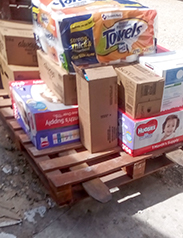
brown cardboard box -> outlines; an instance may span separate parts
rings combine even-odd
[[[0,27],[8,28],[17,29],[21,29],[32,30],[33,32],[33,27],[32,23],[30,23],[26,22],[26,23],[21,21],[20,23],[20,21],[8,20],[0,20]]]
[[[39,68],[37,67],[15,66],[17,65],[7,65],[5,61],[0,56],[0,69],[2,84],[4,89],[10,94],[9,87],[9,81],[23,80],[34,79],[39,79],[40,77],[39,72]]]
[[[10,24],[1,22],[0,27],[0,54],[7,64],[11,65],[30,66],[37,66],[37,53],[36,55],[37,46],[34,38],[33,31],[29,24],[25,24],[21,25],[20,23],[16,23],[12,24],[12,28],[11,29]]]
[[[131,64],[133,65],[122,66],[124,67],[115,68],[118,76],[118,103],[120,108],[127,113],[134,119],[143,118],[152,116],[160,112],[163,92],[164,86],[164,78],[160,77],[146,69],[139,64]]]
[[[66,105],[72,105],[77,104],[77,100],[76,81],[76,77],[77,76],[68,74],[66,70],[57,65],[53,62],[51,61],[49,56],[40,50],[37,51],[38,64],[40,73],[40,77],[61,101],[63,103]]]
[[[109,149],[117,145],[117,107],[118,109],[117,100],[117,76],[115,71],[112,66],[107,66],[105,67],[101,67],[89,69],[85,69],[85,73],[89,80],[86,80],[85,76],[82,70],[75,67],[76,72],[77,92],[78,96],[79,120],[81,141],[86,148],[91,152],[96,152],[104,150]]]

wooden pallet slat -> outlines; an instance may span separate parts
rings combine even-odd
[[[92,179],[98,177],[103,176],[121,169],[121,167],[130,165],[134,163],[135,161],[139,161],[139,157],[134,158],[128,155],[124,152],[123,155],[107,161],[81,169],[63,174],[59,176],[56,176],[49,178],[54,185],[54,186],[58,188],[64,185],[69,184],[73,184],[78,183]],[[143,156],[142,159],[144,159]]]
[[[4,124],[7,128],[13,141],[15,142],[18,149],[21,150],[28,162],[42,182],[49,193],[56,203],[60,205],[74,202],[84,198],[88,195],[98,201],[104,203],[110,201],[112,197],[110,189],[130,182],[134,180],[154,172],[162,168],[176,163],[183,166],[183,151],[182,149],[183,143],[179,143],[136,157],[132,157],[121,150],[122,149],[118,146],[112,149],[96,153],[91,153],[86,150],[80,142],[77,142],[65,145],[41,150],[37,150],[13,116],[13,111],[11,107],[11,101],[8,97],[5,91],[0,90],[0,113],[0,117]]]
[[[9,99],[6,99],[0,100],[0,108],[7,107],[11,107],[12,105],[11,99],[7,98]]]
[[[35,157],[38,157],[44,155],[51,154],[49,155],[53,154],[58,153],[65,150],[76,149],[81,148],[84,146],[80,143],[82,142],[76,142],[68,144],[57,146],[58,147],[49,148],[41,150],[39,150],[34,146],[33,146],[28,149],[30,154]]]
[[[121,150],[121,148],[117,146],[117,147],[114,148],[106,151],[91,154],[89,151],[82,151],[82,152],[60,157],[52,159],[53,160],[44,161],[40,162],[39,166],[40,166],[43,171],[46,172],[56,169],[61,169],[77,165],[78,164],[85,162],[89,162],[96,159],[106,156],[108,156],[115,153],[119,153]]]
[[[4,118],[9,119],[13,119],[14,118],[13,115],[13,110],[9,107],[4,107],[6,108],[2,108],[1,107],[0,112]]]

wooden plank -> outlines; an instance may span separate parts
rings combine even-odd
[[[85,162],[90,162],[96,159],[118,153],[122,150],[121,149],[120,147],[115,147],[115,148],[98,153],[94,153],[92,154],[88,151],[79,152],[79,153],[72,154],[65,156],[55,158],[51,160],[45,161],[40,162],[39,166],[44,172],[51,171],[57,169],[61,169],[77,165],[78,164]]]
[[[121,153],[121,156],[115,158],[95,165],[90,166],[86,168],[70,172],[65,173],[60,176],[55,176],[51,178],[50,178],[55,187],[59,188],[60,187],[67,184],[74,184],[86,181],[91,179],[109,174],[115,172],[125,166],[127,166],[144,159],[150,157],[148,158],[152,157],[149,155],[144,156],[132,157],[124,152],[125,153]]]
[[[161,156],[154,159],[150,159],[146,161],[145,175],[152,174],[150,173],[155,172],[163,168],[168,166],[173,165],[173,162],[168,159],[165,155],[161,155]]]
[[[27,152],[27,149],[31,146],[29,145],[25,145],[26,151],[22,153],[26,154],[25,155],[25,157],[33,169],[34,171],[38,176],[41,181],[48,191],[52,197],[57,203],[58,204],[62,204],[66,203],[71,202],[72,198],[72,194],[71,187],[70,185],[63,186],[62,188],[59,192],[55,192],[53,188],[49,184],[49,182],[46,175],[40,171],[39,167],[37,166],[37,162],[40,160],[48,160],[49,157],[47,156],[39,158],[35,158],[30,156]],[[50,177],[51,176],[59,175],[62,173],[58,170],[54,170],[56,171],[49,172]]]
[[[139,178],[140,177],[132,178],[132,177],[128,175],[126,171],[122,169],[122,170],[119,171],[102,177],[100,179],[110,188],[119,187],[126,184]],[[151,174],[164,168],[172,165],[175,164],[163,155],[159,157],[157,157],[152,159],[152,158],[146,160],[146,164],[145,173],[141,176],[143,177]]]
[[[8,94],[5,89],[0,89],[0,97],[8,96]]]
[[[80,143],[82,142],[74,142],[76,143],[72,143],[64,145],[54,147],[41,150],[39,150],[34,146],[33,146],[29,148],[28,147],[28,151],[32,156],[36,157],[43,156],[48,154],[52,155],[50,154],[55,154],[65,150],[67,150],[81,148],[84,146]]]
[[[101,178],[96,178],[89,181],[83,182],[82,185],[85,190],[88,194],[90,196],[96,200],[102,203],[105,203],[111,200],[112,199],[112,195],[111,194],[108,187],[99,179]],[[78,169],[87,168],[89,167],[87,163],[83,163],[81,164],[70,168],[72,172],[73,171],[78,170]]]
[[[183,166],[183,151],[181,149],[177,149],[177,150],[167,153],[166,152],[166,157],[173,162],[178,164],[182,166]]]
[[[6,99],[0,100],[0,108],[7,107],[13,106],[12,105],[12,103],[10,98]]]
[[[104,176],[100,178],[102,182],[106,184],[106,186],[110,189],[116,187],[118,187],[129,182],[133,180],[132,178],[128,176],[128,175],[124,169],[121,169],[121,170],[108,175]]]
[[[2,108],[1,107],[0,112],[4,118],[9,119],[10,119],[14,118],[13,114],[13,110],[9,107],[4,107],[6,108]]]
[[[9,125],[14,131],[22,129],[22,128],[19,123],[18,123],[16,119],[9,119],[11,120],[7,120],[7,124],[9,124]]]
[[[22,130],[20,130],[19,132],[18,130],[18,134],[17,132],[20,141],[21,141],[22,144],[32,143],[30,139],[26,133]]]

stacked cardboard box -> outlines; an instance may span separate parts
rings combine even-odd
[[[135,156],[174,144],[183,141],[183,92],[182,88],[183,80],[183,58],[181,52],[173,52],[171,51],[147,56],[143,56],[138,59],[141,65],[137,64],[133,66],[128,66],[121,69],[117,69],[118,75],[119,76],[118,81],[122,84],[118,86],[123,89],[120,100],[124,103],[120,105],[118,117],[119,133],[119,145],[128,153],[133,156]],[[143,104],[140,104],[143,100],[142,94],[143,92],[141,82],[138,88],[134,83],[134,79],[140,75],[136,73],[138,69],[142,69],[141,71],[146,73],[146,78],[150,86],[149,75],[154,75],[157,79],[163,77],[165,82],[164,87],[159,80],[158,84],[150,87],[146,87],[146,89],[149,93],[149,97],[146,97],[147,100],[144,105],[143,109],[143,113],[141,113]],[[127,69],[134,67],[135,76],[127,70]],[[133,78],[126,82],[126,77]],[[140,80],[143,81],[143,75],[141,75]],[[159,104],[157,97],[159,94]],[[162,103],[160,103],[160,98],[162,98]],[[129,105],[129,100],[131,103],[131,108]],[[138,108],[141,112],[138,113]],[[136,115],[133,111],[136,110]],[[132,94],[134,99],[132,101]],[[134,109],[132,105],[135,105]],[[153,108],[157,110],[152,110]],[[155,93],[156,90],[157,96]],[[134,102],[135,99],[136,104]]]
[[[69,74],[66,70],[54,63],[47,54],[40,50],[37,51],[38,60],[38,64],[41,78],[60,100],[60,101],[66,105],[73,105],[77,104],[76,80],[76,76],[74,75]]]
[[[37,45],[35,41],[32,29],[32,24],[0,21],[0,64],[2,84],[4,88],[12,98],[14,111],[14,115],[37,149],[47,148],[73,142],[80,140],[79,134],[78,111],[76,89],[76,80],[75,75],[70,75],[64,70],[49,60],[43,52],[37,52]],[[40,72],[44,82],[40,80]],[[39,68],[38,65],[37,57],[39,60]],[[45,82],[47,83],[48,87],[46,86]],[[55,91],[55,94],[51,91]]]
[[[117,101],[117,76],[115,71],[112,66],[108,66],[104,67],[100,67],[91,69],[80,70],[82,69],[75,67],[76,73],[77,89],[79,112],[79,122],[80,128],[81,140],[84,146],[91,152],[97,152],[109,149],[113,147],[117,146],[117,110],[118,106]]]
[[[165,103],[165,96],[170,95],[165,89],[170,87],[174,79],[169,80],[163,73],[158,75],[137,63],[123,65],[119,67],[104,66],[89,68],[87,64],[102,63],[118,63],[123,59],[133,62],[137,55],[145,53],[151,53],[155,51],[156,45],[154,29],[147,20],[147,25],[142,25],[138,22],[133,22],[127,24],[130,28],[126,29],[122,23],[117,21],[119,17],[121,22],[128,10],[117,2],[115,8],[119,13],[111,12],[110,5],[104,1],[97,5],[94,0],[90,1],[89,19],[86,15],[85,6],[63,6],[52,1],[37,0],[33,2],[33,21],[35,38],[41,49],[37,50],[32,43],[27,41],[30,37],[30,29],[25,30],[21,27],[12,29],[9,25],[6,30],[2,21],[0,30],[2,76],[15,80],[24,78],[23,74],[17,73],[19,67],[35,66],[37,58],[41,80],[28,81],[19,81],[11,83],[14,112],[15,116],[38,149],[46,148],[80,140],[91,153],[109,149],[117,145],[117,137],[119,137],[119,145],[131,155],[137,155],[173,144],[183,140],[183,127],[182,123],[183,115],[182,109],[172,109],[171,103],[181,106],[174,99],[168,104],[171,111],[163,112]],[[94,42],[83,34],[84,30],[93,34],[99,33],[95,21],[105,23],[105,28],[111,21],[116,28],[103,32],[100,28],[100,32],[107,41],[114,41],[113,45],[109,42],[111,51],[101,50],[104,41],[100,42],[101,34]],[[143,28],[142,37],[139,35],[138,41],[142,44],[140,48],[136,48],[128,55],[129,51],[127,39],[136,33],[140,33]],[[156,11],[145,8],[139,4],[140,11],[137,11],[135,4],[136,13],[150,12],[149,16],[154,22],[156,17]],[[149,27],[151,28],[150,45],[143,45],[142,40],[148,36]],[[176,72],[180,84],[182,73]],[[66,72],[74,68],[75,75]],[[176,94],[182,100],[180,89]],[[20,55],[24,55],[23,59],[14,59]],[[120,39],[115,34],[115,29],[119,30],[118,35]],[[101,11],[101,6],[105,7],[105,13]],[[129,13],[133,15],[133,5]],[[97,54],[93,56],[92,49]],[[65,68],[61,68],[60,61]],[[176,79],[174,85],[178,86]],[[44,92],[49,93],[43,97]],[[4,78],[3,82],[9,81]],[[32,53],[35,49],[36,55]],[[19,39],[20,34],[23,40]],[[17,50],[21,47],[21,52]],[[35,72],[33,68],[29,70]],[[171,131],[168,127],[172,127]]]
[[[0,20],[0,55],[1,77],[3,86],[5,90],[9,93],[9,81],[19,80],[34,79],[39,79],[39,71],[37,61],[37,46],[34,38],[31,24],[23,23],[7,22]]]

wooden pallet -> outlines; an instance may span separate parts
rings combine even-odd
[[[4,90],[0,90],[0,117],[7,129],[11,138],[15,142],[18,149],[22,151],[28,161],[56,203],[60,205],[64,204],[73,203],[89,195],[95,199],[103,203],[108,202],[112,197],[110,190],[112,188],[117,187],[154,172],[164,167],[171,165],[175,162],[182,165],[182,157],[183,153],[182,148],[183,143],[181,143],[140,156],[132,157],[121,150],[121,147],[116,147],[110,150],[91,154],[84,148],[80,142],[70,144],[42,150],[37,150],[31,142],[30,140],[13,117],[13,112],[11,106],[11,101]]]

